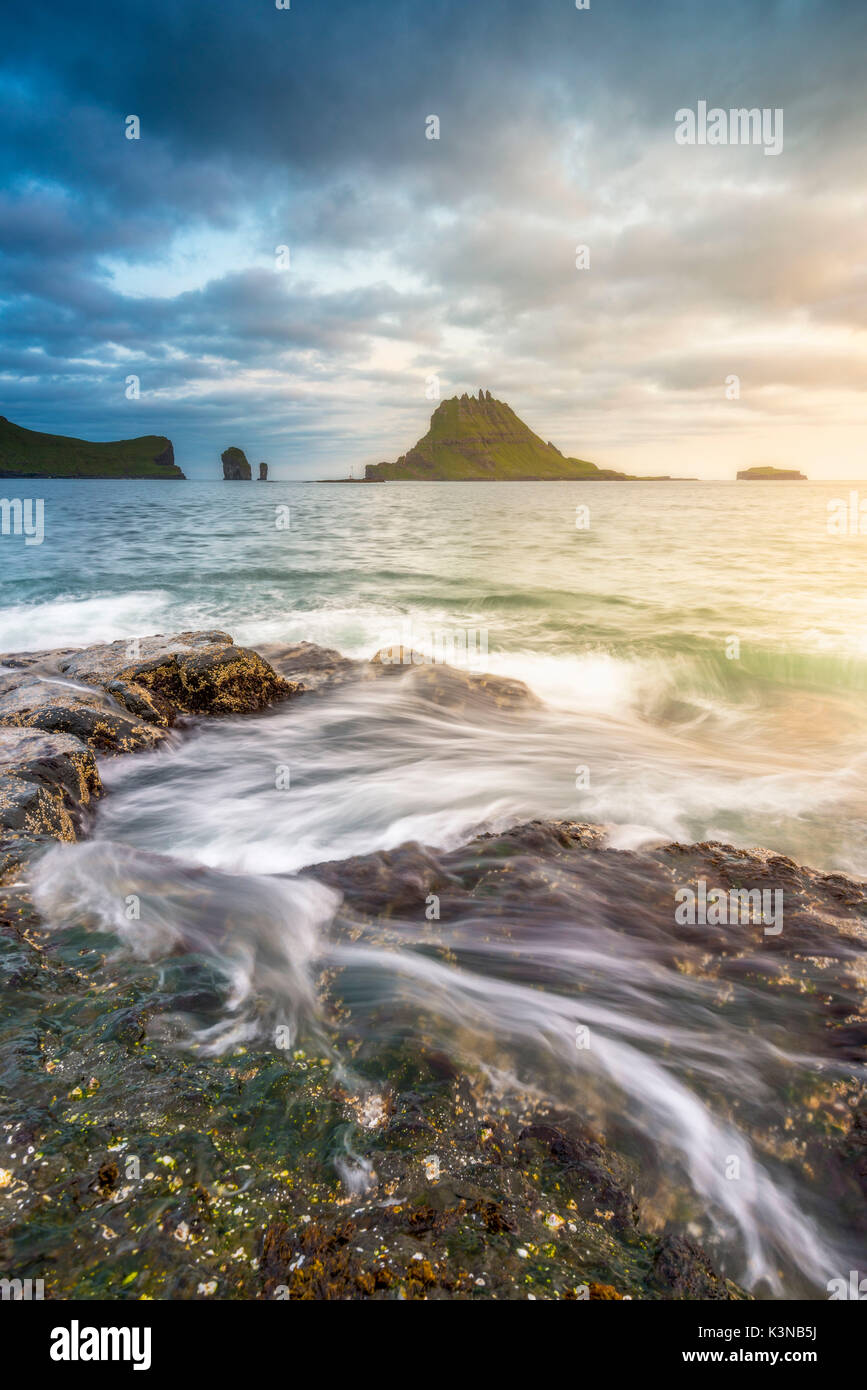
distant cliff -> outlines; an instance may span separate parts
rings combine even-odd
[[[223,468],[223,477],[227,480],[250,480],[252,476],[251,467],[243,451],[239,448],[233,446],[226,449],[221,456]]]
[[[600,480],[626,480],[631,476],[600,468],[587,461],[565,457],[553,444],[544,442],[503,402],[493,399],[490,392],[480,391],[478,397],[465,395],[444,400],[433,413],[428,431],[413,448],[395,462],[367,465],[366,481],[397,480],[474,480],[501,481],[571,479]]]
[[[770,466],[755,466],[737,473],[737,480],[807,480],[806,475],[796,470],[789,470],[781,469]]]
[[[91,477],[184,479],[185,475],[175,463],[172,442],[163,436],[147,436],[112,442],[96,442],[28,430],[0,416],[0,478],[86,478]]]

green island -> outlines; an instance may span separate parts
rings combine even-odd
[[[507,403],[492,398],[490,391],[480,390],[478,397],[465,394],[442,401],[432,415],[429,430],[413,448],[396,460],[366,466],[365,481],[537,481],[541,480],[670,481],[669,477],[641,478],[597,466],[589,461],[564,456],[554,444],[542,440],[519,418]]]
[[[175,463],[172,442],[164,436],[147,436],[111,442],[92,442],[75,438],[29,430],[0,416],[0,478],[149,478],[184,479],[185,475]]]

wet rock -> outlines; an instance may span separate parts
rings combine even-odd
[[[339,651],[322,647],[307,641],[291,644],[260,644],[257,649],[280,675],[303,686],[303,693],[307,694],[331,688],[352,679],[359,679],[370,674],[367,663],[343,657]]]
[[[392,670],[398,671],[410,666],[424,664],[426,658],[422,652],[399,644],[379,649],[370,659],[370,664]]]
[[[674,1298],[694,1300],[716,1300],[729,1298],[730,1294],[725,1282],[715,1270],[707,1253],[693,1241],[678,1235],[668,1235],[663,1238],[653,1260],[653,1276],[657,1283],[668,1291]]]
[[[120,1174],[117,1163],[113,1160],[106,1160],[100,1167],[97,1174],[94,1187],[104,1197],[108,1196],[118,1187]]]
[[[89,693],[47,680],[29,679],[0,695],[0,726],[23,726],[50,732],[71,734],[99,753],[122,753],[151,748],[163,738],[162,730],[129,715],[100,693]]]
[[[618,1163],[607,1155],[602,1145],[580,1134],[566,1135],[561,1128],[546,1124],[535,1124],[524,1128],[519,1136],[519,1144],[533,1139],[547,1148],[551,1159],[575,1181],[569,1184],[579,1206],[589,1218],[599,1209],[610,1211],[617,1222],[625,1226],[635,1225],[638,1219],[638,1206],[624,1184],[625,1174]]]
[[[64,648],[20,653],[7,653],[0,656],[0,674],[11,672],[27,670],[33,670],[41,673],[56,674],[58,670],[57,662],[61,657],[74,654],[77,648]]]
[[[401,645],[379,649],[370,660],[370,665],[380,673],[401,674],[406,677],[401,687],[437,705],[463,715],[492,706],[503,711],[541,708],[542,702],[522,681],[464,669],[439,660],[432,660],[426,653]]]
[[[502,711],[520,711],[532,708],[541,708],[542,702],[523,682],[508,678],[462,670],[445,664],[430,664],[413,669],[408,678],[409,688],[437,705],[462,715],[492,707]]]
[[[120,703],[130,714],[153,725],[167,729],[177,721],[177,709],[166,699],[156,694],[137,682],[125,680],[111,680],[105,687],[106,692]]]
[[[261,1260],[265,1297],[298,1300],[333,1301],[373,1294],[378,1287],[388,1288],[394,1279],[383,1266],[368,1270],[351,1244],[357,1228],[351,1220],[345,1220],[329,1229],[314,1221],[292,1233],[285,1223],[275,1223],[267,1229],[263,1238]]]
[[[369,660],[355,660],[341,656],[341,652],[308,642],[293,644],[269,644],[259,647],[260,652],[282,676],[303,682],[304,693],[325,692],[352,681],[362,682],[388,677],[387,690],[391,690],[393,677],[401,676],[400,692],[461,716],[467,716],[494,708],[504,713],[542,707],[539,698],[521,681],[463,669],[443,662],[431,662],[424,652],[401,645],[379,649]]]
[[[133,713],[144,715],[149,708],[157,719],[167,723],[178,714],[221,715],[255,711],[300,692],[299,684],[284,680],[257,652],[235,646],[230,636],[218,630],[162,635],[86,648],[59,661],[59,669],[72,680],[109,689]]]
[[[39,850],[55,840],[75,841],[81,826],[84,811],[101,792],[101,784],[92,752],[79,740],[67,734],[47,733],[36,729],[0,728],[0,881],[5,881]]]
[[[404,911],[415,909],[432,892],[440,892],[445,885],[457,889],[458,882],[445,877],[436,853],[420,845],[410,843],[395,850],[316,865],[309,871],[310,875],[346,894],[355,910],[387,919]]]

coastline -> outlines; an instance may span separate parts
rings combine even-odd
[[[864,883],[815,873],[769,852],[677,843],[638,853],[608,849],[603,827],[540,821],[477,837],[449,853],[418,845],[310,866],[299,876],[241,879],[216,871],[172,869],[168,860],[122,852],[112,873],[143,902],[142,915],[120,933],[128,948],[106,960],[87,904],[94,871],[119,850],[89,837],[94,803],[102,792],[96,758],[169,747],[215,715],[270,720],[278,709],[373,681],[384,702],[419,679],[434,702],[473,701],[520,717],[531,694],[520,682],[456,670],[358,661],[306,642],[257,652],[236,648],[226,633],[208,631],[145,640],[131,658],[125,645],[0,657],[2,693],[0,740],[19,757],[3,774],[3,811],[13,838],[2,893],[3,938],[18,1004],[58,1018],[60,1052],[53,1043],[27,1075],[30,1144],[49,1157],[48,1174],[29,1164],[23,1213],[49,1198],[53,1295],[185,1297],[214,1280],[221,1296],[379,1298],[407,1297],[740,1298],[748,1296],[683,1224],[659,1220],[659,1165],[651,1126],[643,1150],[627,1139],[615,1110],[606,1125],[547,1104],[542,1061],[539,1093],[503,1098],[495,1081],[431,1043],[401,1041],[402,1005],[381,1001],[359,1034],[337,985],[343,952],[361,934],[375,952],[401,943],[401,921],[435,895],[444,922],[469,914],[479,946],[511,919],[515,904],[533,904],[534,929],[560,920],[566,883],[605,899],[625,943],[640,933],[658,956],[688,960],[716,990],[750,972],[757,1002],[778,997],[782,961],[792,999],[802,999],[811,956],[853,952],[866,904]],[[293,1023],[283,1050],[267,1040],[286,1012],[260,1017],[243,1044],[222,1032],[233,1013],[205,961],[149,938],[147,896],[175,874],[181,922],[197,903],[209,921],[237,933],[236,913],[273,913],[282,893],[304,915],[301,884],[315,885],[337,943],[332,964],[319,980],[320,1004],[304,1047]],[[787,881],[789,925],[780,940],[751,929],[700,929],[684,942],[671,917],[671,882],[687,868],[731,885]],[[849,1111],[850,1128],[823,1141],[806,1113],[814,1077],[794,1089],[788,1121],[828,1180],[849,1187],[855,1213],[862,1111]],[[831,1061],[857,1047],[844,973],[824,981],[828,1002],[815,1008]],[[81,1268],[80,1241],[95,1223],[137,1232],[118,1266],[98,1254]],[[451,948],[429,918],[427,952],[448,971]],[[195,1141],[197,1096],[209,1095],[207,1157]],[[143,1155],[150,1183],[127,1182],[127,1154]],[[230,1213],[241,1167],[255,1191]],[[574,1027],[564,1013],[560,1045],[575,1057]],[[167,994],[156,980],[173,957],[176,982]],[[270,1134],[254,1118],[277,1105]],[[80,844],[82,863],[69,867],[64,850]],[[663,1182],[671,1203],[682,1181],[674,1175]],[[157,1151],[176,1155],[158,1179]],[[65,1099],[49,1103],[62,1067]],[[158,1191],[162,1194],[157,1222],[145,1214]],[[431,1002],[441,985],[435,971],[424,992]],[[39,742],[22,765],[21,740]],[[31,893],[31,867],[48,849]],[[346,1136],[344,1156],[333,1150],[334,1133]],[[285,968],[298,969],[293,943]],[[136,1113],[146,1094],[145,1129]]]

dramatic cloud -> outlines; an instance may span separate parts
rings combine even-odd
[[[85,2],[49,16],[24,6],[8,17],[0,73],[4,141],[0,147],[0,389],[3,413],[27,426],[100,438],[167,432],[190,476],[216,476],[220,450],[233,442],[270,461],[276,477],[329,475],[403,451],[427,426],[426,379],[437,374],[443,394],[486,386],[566,451],[629,470],[727,476],[750,462],[788,462],[819,477],[865,474],[863,382],[867,368],[867,278],[861,233],[867,188],[861,91],[867,20],[864,4],[779,0],[773,5],[595,0],[581,12],[569,0],[383,1],[378,6],[297,0],[285,11],[266,0],[155,0],[146,8]],[[782,109],[783,152],[768,158],[760,146],[677,145],[674,112],[698,105]],[[127,375],[140,377],[141,397],[125,398]],[[128,116],[140,118],[141,139],[126,139]],[[439,140],[425,138],[428,116],[440,118]],[[589,269],[576,269],[576,247],[589,247]]]

